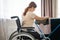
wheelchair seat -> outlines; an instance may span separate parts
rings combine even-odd
[[[21,29],[34,29],[34,27],[21,27]]]

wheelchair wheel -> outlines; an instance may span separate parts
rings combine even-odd
[[[21,32],[21,33],[15,35],[11,38],[8,40],[35,40],[35,38],[30,34],[25,32]],[[18,37],[19,37],[19,38],[18,39]]]
[[[17,30],[15,31],[10,35],[9,39],[11,39],[14,35],[18,34],[18,31]]]

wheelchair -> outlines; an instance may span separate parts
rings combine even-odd
[[[45,37],[44,33],[40,32],[42,33],[40,34],[33,30],[35,28],[33,27],[22,27],[20,21],[19,17],[18,16],[14,16],[10,18],[13,18],[11,19],[17,18],[16,22],[17,26],[17,30],[12,33],[9,38],[9,40],[50,40],[50,38],[46,37]],[[28,31],[23,30],[26,29]],[[37,24],[37,26],[38,26],[38,25]],[[40,29],[40,31],[41,31],[41,30]]]

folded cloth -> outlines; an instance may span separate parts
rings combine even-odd
[[[35,23],[38,24],[43,24],[45,25],[49,24],[49,19],[44,19],[46,20],[36,20]]]

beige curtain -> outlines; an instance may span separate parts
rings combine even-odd
[[[56,17],[56,6],[57,0],[41,0],[42,4],[41,2],[42,6],[42,10],[41,8],[42,12],[42,15],[40,16],[46,17],[46,16],[50,17],[54,17],[52,18]]]
[[[42,0],[42,9],[43,7],[42,12],[42,16],[45,16],[52,17],[52,0]]]
[[[0,40],[8,40],[10,36],[13,32],[17,30],[16,20],[15,22],[15,20],[7,19],[0,19]]]

